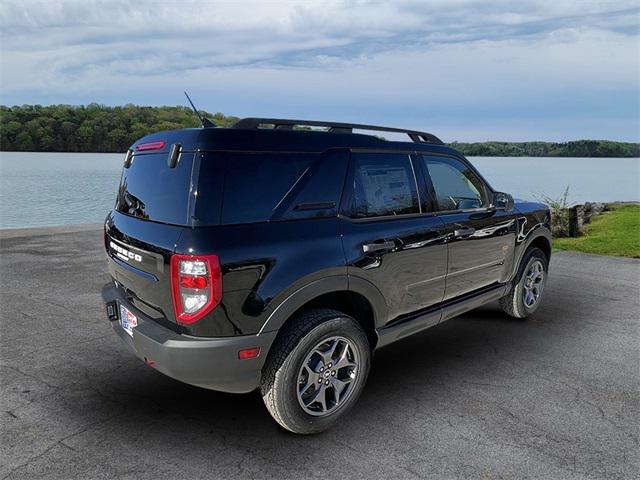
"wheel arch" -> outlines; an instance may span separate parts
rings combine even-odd
[[[545,255],[548,261],[550,260],[552,248],[552,244],[550,239],[543,235],[539,235],[532,239],[525,250],[527,250],[530,248],[539,248]]]
[[[307,310],[327,308],[339,311],[354,318],[362,327],[365,331],[373,350],[378,340],[376,328],[386,319],[386,304],[382,295],[374,286],[365,280],[346,276],[334,276],[315,281],[295,291],[280,303],[268,318],[262,328],[260,333],[278,330],[282,331],[283,327]]]
[[[520,264],[527,251],[531,248],[539,248],[546,255],[548,263],[550,261],[552,250],[552,238],[550,230],[542,225],[537,228],[533,229],[517,247],[516,252],[516,258],[509,281],[513,281],[517,275],[520,268]]]

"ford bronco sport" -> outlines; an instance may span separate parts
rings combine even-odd
[[[540,304],[551,252],[550,213],[545,205],[514,201],[511,196],[495,191],[463,156],[429,133],[345,123],[247,118],[228,128],[185,129],[151,134],[137,141],[126,154],[116,205],[106,218],[104,238],[112,281],[103,290],[109,320],[115,330],[144,362],[174,379],[213,390],[242,393],[259,388],[268,410],[280,425],[294,433],[319,433],[344,416],[360,396],[371,366],[372,351],[497,299],[507,315],[521,319],[534,313]],[[392,141],[381,138],[384,132],[405,135],[407,141]]]

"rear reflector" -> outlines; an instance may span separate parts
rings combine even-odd
[[[245,359],[249,359],[257,357],[260,353],[260,347],[253,347],[255,348],[251,348],[240,350],[238,354],[239,359],[243,360]]]
[[[218,257],[214,255],[192,255],[174,254],[171,258],[170,268],[172,297],[176,322],[183,324],[191,324],[201,319],[220,303],[222,295],[222,275]]]
[[[161,141],[157,141],[140,144],[136,146],[136,150],[139,151],[159,150],[163,149],[166,144],[167,143],[163,140],[159,140]]]

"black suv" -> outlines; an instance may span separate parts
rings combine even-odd
[[[533,313],[540,304],[551,252],[550,213],[542,204],[515,201],[505,193],[495,192],[463,155],[424,132],[343,123],[247,118],[228,128],[203,128],[162,132],[139,139],[126,154],[116,205],[106,218],[104,239],[112,282],[102,290],[112,327],[146,364],[175,379],[212,390],[242,393],[259,388],[268,410],[279,424],[295,433],[314,433],[328,428],[352,407],[364,388],[374,350],[496,299],[507,314],[520,319]],[[389,134],[406,136],[406,141],[388,141],[380,136]]]

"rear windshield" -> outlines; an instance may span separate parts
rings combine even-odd
[[[116,203],[116,210],[125,214],[147,220],[178,225],[189,225],[189,195],[194,154],[185,152],[181,155],[178,164],[173,168],[169,168],[167,162],[167,152],[155,154],[141,154],[135,155],[131,164],[128,168],[124,168]]]

